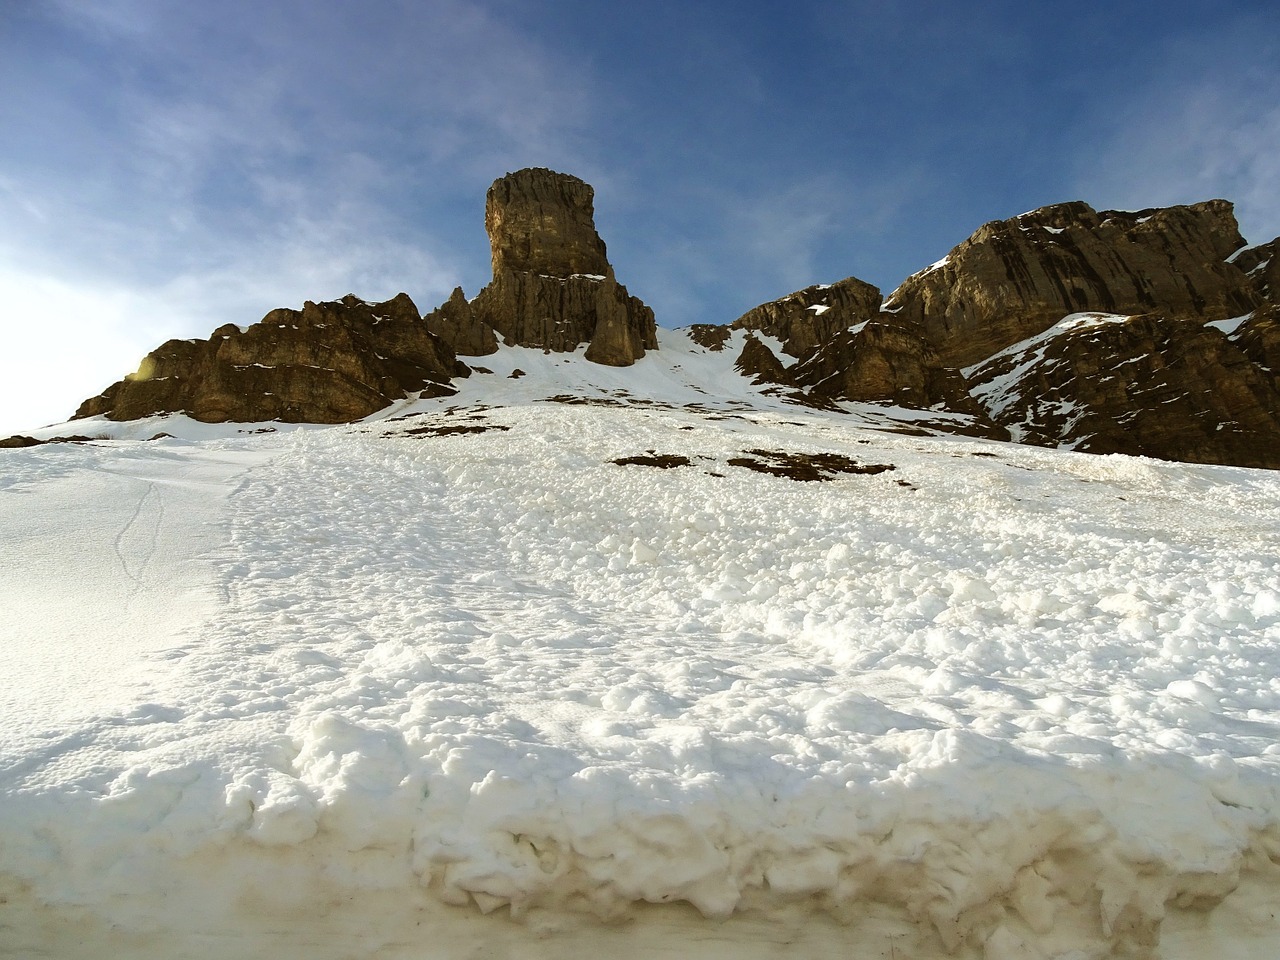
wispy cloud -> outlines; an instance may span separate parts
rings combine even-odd
[[[23,407],[28,374],[76,381],[73,392],[53,401],[64,417],[80,398],[131,369],[144,352],[170,336],[204,336],[222,321],[253,322],[270,308],[354,292],[373,298],[407,290],[425,311],[438,304],[456,282],[473,288],[487,276],[487,249],[482,226],[483,191],[495,174],[534,162],[572,166],[592,87],[575,67],[551,55],[480,3],[448,0],[419,4],[382,0],[360,5],[231,1],[214,5],[175,5],[159,0],[57,0],[27,19],[49,45],[71,56],[54,68],[19,48],[0,76],[22,69],[21,105],[0,111],[0,135],[10,143],[0,166],[0,295],[7,333],[31,331],[30,343],[14,345],[0,374],[0,416]],[[474,192],[471,236],[458,240],[459,182]],[[24,323],[29,311],[42,318],[44,343],[57,343],[55,356]]]
[[[1097,205],[1126,208],[1185,203],[1218,197],[1234,201],[1243,233],[1252,243],[1265,242],[1280,231],[1280,68],[1233,65],[1231,49],[1225,49],[1210,72],[1164,74],[1124,95],[1107,121],[1089,132],[1091,142],[1083,146],[1077,163],[1079,191]],[[1280,56],[1280,44],[1264,35],[1262,42]]]

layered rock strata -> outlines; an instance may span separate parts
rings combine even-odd
[[[627,366],[644,356],[645,351],[658,348],[653,312],[617,282],[604,245],[594,226],[593,189],[578,178],[540,168],[519,170],[494,182],[487,194],[485,222],[491,244],[493,280],[469,303],[459,290],[427,319],[431,328],[463,355],[484,355],[495,350],[499,339],[508,344],[568,353],[587,343],[586,359],[606,365]]]
[[[918,409],[942,409],[972,418],[965,431],[1004,438],[1005,432],[994,425],[969,394],[962,374],[942,365],[935,350],[919,331],[898,317],[881,311],[881,293],[876,287],[852,276],[831,285],[814,285],[749,310],[730,326],[779,340],[783,354],[797,359],[788,366],[757,338],[749,335],[736,367],[755,382],[800,387],[804,396],[821,403],[840,400],[888,403]]]
[[[1054,205],[1008,220],[987,223],[939,262],[907,279],[890,296],[884,306],[921,331],[935,346],[942,362],[950,367],[972,364],[1050,327],[1069,314],[1084,311],[1130,314],[1159,312],[1166,316],[1203,320],[1242,315],[1257,307],[1262,299],[1243,269],[1226,260],[1244,245],[1231,204],[1221,199],[1191,205],[1131,212],[1097,211],[1081,201]]]
[[[1016,441],[1102,453],[1127,453],[1183,461],[1280,469],[1280,394],[1274,376],[1253,363],[1220,328],[1156,314],[1132,316],[1081,313],[1064,319],[1049,330],[1001,352],[969,371],[977,398],[996,421],[1008,428]]]
[[[734,321],[731,328],[753,330],[782,341],[784,352],[794,358],[805,359],[850,325],[875,317],[880,313],[882,297],[878,288],[853,276],[832,284],[810,286],[781,298],[755,307]]]
[[[81,404],[75,418],[99,416],[128,421],[159,413],[181,412],[204,422],[249,422],[266,421],[334,423],[358,420],[414,392],[451,393],[450,379],[470,374],[446,343],[431,334],[411,299],[403,293],[383,303],[370,303],[349,295],[338,301],[305,304],[302,310],[276,309],[245,330],[231,324],[219,327],[208,340],[169,340],[144,358],[137,371]]]
[[[1280,237],[1267,243],[1241,250],[1230,258],[1230,262],[1244,273],[1258,294],[1273,303],[1280,302]]]

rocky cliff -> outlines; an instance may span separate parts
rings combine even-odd
[[[769,363],[766,344],[749,342],[739,365],[758,379],[789,385],[816,399],[870,401],[965,414],[968,430],[998,437],[1006,430],[1022,442],[1204,462],[1280,467],[1280,319],[1271,300],[1280,287],[1280,241],[1246,248],[1229,202],[1214,200],[1192,205],[1132,212],[1098,211],[1081,202],[1059,204],[984,226],[939,262],[909,278],[880,306],[876,289],[854,278],[804,289],[752,309],[732,324],[776,339],[795,364]]]
[[[937,263],[905,280],[889,297],[885,306],[930,339],[945,364],[958,367],[976,363],[1011,345],[1046,330],[1067,315],[1086,310],[1128,315],[1159,311],[1167,316],[1204,320],[1241,315],[1259,305],[1261,298],[1243,269],[1225,261],[1244,245],[1230,202],[1213,200],[1197,204],[1134,212],[1098,211],[1083,202],[1054,204],[1009,220],[987,223]]]
[[[878,288],[852,276],[836,283],[810,286],[779,299],[757,306],[736,320],[731,327],[752,330],[777,339],[782,342],[784,352],[794,358],[805,359],[847,327],[880,315],[882,296]]]
[[[485,222],[492,251],[493,280],[470,302],[457,290],[449,302],[428,316],[429,328],[451,344],[458,354],[481,356],[495,350],[499,339],[508,344],[568,353],[587,343],[586,359],[606,365],[629,366],[658,344],[653,312],[618,283],[594,224],[593,189],[578,178],[534,167],[512,173],[494,182],[487,194]]]
[[[1070,316],[1043,333],[993,356],[971,372],[976,398],[1018,441],[1098,453],[1126,453],[1182,461],[1280,468],[1280,396],[1275,377],[1250,359],[1222,329],[1156,314],[1133,316],[1087,313]]]
[[[1274,303],[1280,302],[1280,238],[1276,238],[1268,243],[1242,249],[1230,257],[1230,262],[1245,274],[1258,295]]]
[[[1002,438],[1006,436],[970,395],[962,373],[941,363],[936,351],[917,328],[881,308],[880,289],[851,276],[831,285],[814,285],[749,310],[730,326],[777,339],[782,354],[796,359],[789,366],[754,337],[747,339],[737,368],[761,382],[799,387],[801,396],[817,402],[845,401],[880,402],[918,409],[943,409],[972,419],[959,427],[966,432]]]
[[[182,412],[202,422],[263,421],[334,423],[360,419],[413,392],[452,393],[451,379],[470,373],[445,343],[429,332],[410,297],[403,294],[382,303],[369,303],[351,295],[335,302],[306,303],[302,310],[274,309],[259,322],[242,330],[231,323],[218,328],[208,340],[170,340],[147,355],[135,372],[79,406],[75,418],[102,415],[115,420],[131,420],[158,413]]]

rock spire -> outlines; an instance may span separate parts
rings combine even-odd
[[[511,173],[493,183],[487,194],[485,220],[492,252],[493,280],[470,302],[457,291],[447,304],[427,316],[429,327],[463,355],[484,355],[496,349],[499,338],[508,344],[568,353],[587,343],[586,359],[606,365],[627,366],[644,356],[646,350],[658,349],[653,312],[618,283],[594,224],[593,188],[578,178],[542,168],[530,168]]]

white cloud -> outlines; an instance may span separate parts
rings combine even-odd
[[[425,313],[446,299],[457,270],[431,251],[381,237],[371,213],[340,208],[329,218],[295,218],[251,247],[229,248],[154,283],[112,278],[107,272],[65,271],[55,262],[34,262],[13,247],[0,252],[0,326],[6,338],[6,350],[0,352],[0,436],[67,419],[80,402],[135,369],[142,356],[168,338],[205,337],[222,322],[252,323],[277,306],[300,307],[304,300],[333,299],[352,291],[370,299],[386,299],[404,289]]]
[[[1102,132],[1097,148],[1084,151],[1079,191],[1097,207],[1136,208],[1193,202],[1218,197],[1234,201],[1242,232],[1251,243],[1265,242],[1280,233],[1280,99],[1280,76],[1252,74],[1244,76],[1221,75],[1196,81],[1185,81],[1140,91]]]

